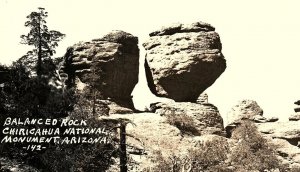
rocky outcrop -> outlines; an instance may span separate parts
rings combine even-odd
[[[170,98],[176,101],[186,101],[195,102],[201,93],[215,82],[218,77],[223,73],[226,67],[226,62],[221,51],[222,47],[219,35],[215,32],[215,28],[208,24],[199,22],[188,25],[184,24],[176,24],[172,26],[165,27],[160,30],[150,33],[150,38],[143,45],[146,50],[146,56],[145,67],[148,84],[151,90],[155,95]]]
[[[268,118],[263,116],[263,109],[258,105],[256,101],[250,100],[242,100],[236,105],[227,113],[227,117],[226,126],[229,125],[233,124],[238,123],[242,120],[248,119],[253,121],[257,123],[274,122],[278,121],[278,118],[276,117],[270,117]]]
[[[295,112],[300,112],[300,100],[297,101],[293,103],[296,105],[298,106],[295,108],[294,109]]]
[[[198,134],[200,135],[207,134],[211,134],[224,135],[223,122],[223,120],[218,110],[214,105],[210,104],[199,104],[187,102],[175,102],[173,103],[159,103],[154,105],[155,107],[151,109],[156,113],[162,116],[178,116],[183,121],[180,121],[184,123],[184,116],[193,120],[193,125],[196,129]],[[182,125],[186,125],[188,124],[184,124]]]
[[[216,135],[207,135],[197,136],[191,137],[182,135],[180,130],[174,126],[169,124],[167,120],[166,116],[162,116],[157,113],[135,113],[126,115],[114,114],[108,117],[101,116],[102,119],[119,119],[121,118],[129,120],[135,125],[127,124],[126,131],[128,136],[126,141],[127,145],[128,158],[130,158],[134,163],[135,168],[129,171],[142,171],[147,168],[155,166],[158,161],[158,152],[160,152],[163,157],[168,159],[170,157],[175,155],[179,157],[187,154],[189,149],[197,149],[199,146],[199,144],[218,139],[218,140],[222,140],[224,144],[229,140],[223,137]],[[111,171],[118,171],[118,167],[114,166]]]
[[[263,112],[262,108],[258,105],[256,101],[250,100],[242,100],[230,110],[227,114],[225,121],[225,128],[227,135],[227,137],[231,137],[232,130],[238,126],[241,122],[243,120],[250,120],[256,123],[264,123],[275,122],[279,120],[277,117],[272,117],[268,118],[263,116]]]
[[[300,150],[298,147],[291,145],[288,141],[281,139],[276,138],[269,141],[273,144],[277,151],[279,155],[278,157],[282,162],[282,163],[287,165],[291,167],[300,167]]]
[[[299,113],[294,114],[289,117],[289,121],[299,121],[300,119],[300,113],[298,112]]]
[[[289,117],[289,121],[299,121],[300,119],[300,100],[297,101],[293,103],[296,105],[297,105],[295,109],[294,107],[294,111],[297,112]]]
[[[243,100],[239,102],[238,103],[238,104],[233,107],[227,114],[227,124],[238,122],[243,119],[254,119],[254,117],[261,116],[263,115],[263,111],[261,107],[258,105],[256,101],[250,100]]]
[[[300,121],[290,121],[286,122],[282,122],[266,123],[260,123],[255,125],[257,126],[259,131],[264,134],[273,138],[277,138],[286,140],[291,144],[295,146],[299,146],[300,138]]]
[[[103,96],[121,104],[128,104],[131,100],[131,92],[138,81],[139,57],[138,38],[128,33],[121,31],[114,31],[99,39],[95,39],[89,42],[81,42],[70,47],[68,49],[65,55],[65,61],[64,70],[68,75],[68,85],[74,85],[77,77],[81,83],[95,87]],[[125,106],[133,107],[132,103]]]

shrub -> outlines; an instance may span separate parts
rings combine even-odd
[[[200,135],[200,134],[194,121],[193,118],[185,114],[182,113],[178,114],[173,113],[166,115],[167,121],[167,122],[172,125],[173,125],[178,128],[181,132],[182,134],[195,135]]]
[[[226,162],[229,151],[229,147],[227,142],[222,139],[213,139],[215,140],[207,141],[204,143],[202,143],[195,149],[190,150],[188,156],[192,163],[192,171],[221,171],[229,171],[229,169],[227,169]]]
[[[1,150],[1,154],[11,159],[16,159],[29,165],[33,166],[42,171],[61,172],[73,171],[80,172],[91,171],[91,172],[95,171],[99,172],[104,171],[113,163],[112,157],[117,155],[116,145],[114,143],[104,144],[81,144],[59,145],[55,145],[53,142],[47,145],[47,150],[33,152],[23,150],[21,144],[12,144],[0,145],[5,147]],[[52,88],[46,103],[37,109],[38,113],[33,113],[37,103],[30,98],[34,90],[27,91],[29,90],[22,91],[22,87],[16,91],[10,91],[16,88],[14,82],[13,85],[7,88],[7,96],[12,95],[11,103],[6,101],[5,104],[11,104],[5,113],[0,115],[0,119],[4,120],[6,116],[15,117],[40,117],[38,115],[49,118],[53,117],[58,118],[68,116],[68,118],[80,120],[83,119],[87,121],[88,127],[92,128],[96,128],[98,127],[108,129],[112,129],[116,125],[109,122],[102,122],[98,120],[98,115],[108,115],[108,108],[106,104],[100,103],[97,104],[97,115],[92,113],[92,108],[93,102],[84,95],[77,94],[73,95],[73,90],[68,90],[63,96],[60,90]],[[34,81],[30,79],[27,81],[31,83]],[[70,93],[70,97],[66,95]],[[62,132],[65,129],[61,128]],[[67,108],[72,107],[71,110]]]
[[[262,171],[269,170],[267,171],[278,170],[282,172],[288,171],[288,168],[283,165],[277,158],[275,149],[273,145],[267,142],[267,140],[260,135],[255,126],[255,125],[248,121],[244,121],[241,125],[234,130],[232,138],[236,140],[235,145],[232,149],[229,146],[228,142],[223,139],[216,139],[199,144],[196,148],[190,149],[188,154],[184,156],[175,155],[165,158],[159,153],[153,161],[157,164],[152,168],[145,169],[146,172],[151,171],[193,172],[197,172],[201,171],[206,172],[233,172]],[[289,170],[296,171],[299,169],[295,168]]]
[[[161,172],[192,172],[207,171],[216,172],[220,171],[221,172],[229,172],[231,171],[226,164],[227,156],[229,149],[227,142],[224,143],[222,139],[214,139],[214,140],[199,144],[196,149],[190,149],[187,155],[184,156],[172,155],[166,158],[164,158],[160,152],[157,153],[155,161],[157,164],[155,167],[146,169],[146,172],[154,171]]]
[[[240,126],[233,131],[232,138],[238,140],[237,145],[233,149],[231,153],[231,158],[230,160],[233,166],[235,166],[237,170],[241,170],[241,169],[250,171],[253,170],[263,171],[266,170],[273,170],[277,169],[284,170],[283,166],[276,156],[276,151],[273,145],[264,138],[261,135],[258,131],[255,125],[250,121],[243,121]]]
[[[115,143],[111,143],[107,144],[87,144],[55,145],[48,149],[44,154],[40,155],[43,165],[55,172],[66,171],[87,172],[85,171],[98,172],[103,172],[107,170],[113,162],[112,157],[116,157],[118,152]],[[97,110],[97,114],[93,114],[91,107],[93,103],[91,100],[87,99],[85,95],[79,95],[75,94],[77,102],[74,105],[73,111],[69,113],[68,118],[73,119],[81,120],[82,119],[87,121],[87,127],[94,128],[104,128],[113,132],[114,132],[113,127],[116,127],[115,124],[105,121],[99,121],[98,115],[108,115],[108,109],[107,105],[103,104]],[[112,138],[113,142],[116,138]]]

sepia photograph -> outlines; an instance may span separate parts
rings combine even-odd
[[[143,0],[113,0],[109,1],[89,0],[0,0],[0,172],[300,172],[300,76],[300,58],[299,52],[300,28],[300,3],[296,0],[247,0],[243,1],[233,0],[188,0],[184,1],[174,0]]]

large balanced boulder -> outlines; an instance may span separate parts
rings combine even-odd
[[[70,47],[69,47],[65,56],[65,63],[64,70],[68,75],[68,84],[75,84],[76,79],[80,80],[81,85],[87,85],[95,87],[103,96],[120,103],[127,103],[131,102],[131,92],[138,81],[139,61],[139,57],[138,38],[128,33],[121,31],[113,31],[102,38],[93,40],[89,42],[81,42]]]
[[[197,22],[189,25],[183,24],[177,24],[167,27],[165,27],[160,30],[150,33],[150,38],[143,45],[146,51],[145,69],[149,88],[154,94],[158,96],[170,98],[176,101],[186,101],[195,102],[201,93],[214,83],[219,76],[223,73],[226,67],[226,62],[221,51],[222,47],[219,35],[215,32],[215,28],[208,24],[201,22]]]

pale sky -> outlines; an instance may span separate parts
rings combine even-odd
[[[227,68],[217,81],[206,91],[209,96],[209,101],[218,107],[223,117],[240,99],[255,99],[263,109],[266,116],[277,116],[285,118],[294,113],[294,101],[300,99],[300,56],[298,52],[300,36],[300,3],[296,0],[225,0],[187,0],[183,1],[169,0],[113,0],[107,1],[91,0],[0,0],[0,44],[1,48],[0,63],[9,64],[26,53],[29,47],[19,44],[21,35],[26,33],[24,23],[28,14],[40,7],[44,7],[49,12],[48,27],[66,34],[65,38],[58,47],[56,56],[62,56],[68,47],[80,41],[88,41],[102,36],[112,30],[122,30],[139,37],[140,44],[147,38],[150,32],[173,23],[190,23],[200,21],[209,23],[215,27],[220,36],[223,47],[223,53],[227,61]],[[147,87],[143,87],[139,93],[140,97],[145,97]]]

